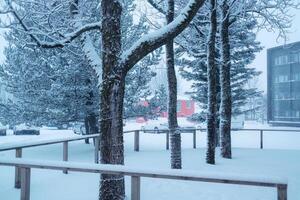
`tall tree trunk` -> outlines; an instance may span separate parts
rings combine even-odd
[[[222,7],[222,12],[221,35],[221,41],[222,45],[221,52],[222,62],[220,70],[221,94],[221,108],[220,112],[221,116],[220,130],[221,136],[221,153],[222,157],[227,158],[232,158],[231,147],[231,132],[232,98],[231,94],[230,71],[231,66],[230,61],[230,52],[229,29],[229,8],[227,0],[223,0]]]
[[[217,109],[217,102],[216,79],[217,69],[216,71],[215,54],[216,56],[215,49],[216,40],[217,24],[217,9],[216,0],[210,0],[211,11],[210,12],[210,32],[208,40],[207,62],[208,64],[208,102],[207,125],[207,147],[206,162],[210,164],[215,164],[215,143],[216,131]]]
[[[168,81],[168,89],[169,93],[168,106],[168,123],[170,132],[171,148],[171,168],[174,169],[181,169],[182,165],[181,156],[181,138],[180,131],[178,127],[177,114],[177,81],[175,69],[174,54],[174,47],[173,40],[167,41],[166,48],[167,71]],[[168,0],[168,11],[166,16],[167,22],[168,24],[172,22],[174,19],[174,0]]]
[[[89,118],[89,122],[90,134],[94,134],[99,133],[97,125],[97,118],[95,113],[91,113]],[[95,146],[95,138],[93,138],[93,143]]]
[[[102,14],[102,63],[103,69],[102,82],[100,95],[100,106],[101,110],[100,117],[100,133],[101,143],[100,147],[101,161],[102,164],[118,164],[123,165],[124,163],[123,128],[123,123],[122,119],[123,111],[123,102],[125,86],[125,76],[122,71],[123,66],[120,66],[121,44],[121,20],[122,6],[119,1],[102,0],[101,4]],[[99,200],[123,200],[125,197],[125,189],[124,176],[118,175],[101,174],[100,191]]]
[[[92,83],[90,79],[87,79],[86,82],[86,86],[91,89],[90,90],[87,95],[86,104],[86,108],[87,116],[85,120],[86,131],[86,135],[90,134],[94,134],[98,133],[97,126],[97,118],[95,112],[95,107],[94,105],[99,102],[95,102],[94,94],[92,86]],[[87,139],[88,144],[89,143],[89,139]],[[94,144],[95,143],[95,139],[93,139]]]
[[[218,102],[217,106],[216,111],[217,109],[216,122],[216,132],[215,143],[215,147],[220,147],[220,116],[218,112],[219,108],[220,110],[220,105]],[[218,81],[218,76],[217,79]]]
[[[89,118],[88,116],[85,116],[84,122],[86,133],[84,134],[89,135],[90,133]],[[85,144],[89,144],[89,139],[85,139]]]
[[[97,119],[95,113],[91,112],[92,113],[88,113],[84,120],[86,135],[93,134],[99,133],[98,132],[97,123]],[[88,144],[89,144],[89,139],[85,139],[85,143]],[[94,142],[94,139],[93,140]]]

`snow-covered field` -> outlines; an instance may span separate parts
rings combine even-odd
[[[259,145],[259,132],[233,132],[233,159],[229,160],[223,159],[217,156],[217,162],[215,166],[205,164],[205,149],[206,137],[205,133],[197,133],[197,149],[192,149],[192,134],[183,134],[182,139],[183,155],[183,168],[190,170],[200,170],[202,173],[207,172],[248,174],[268,176],[285,177],[289,179],[288,200],[300,200],[300,133],[282,132],[271,132],[265,133],[264,144],[266,149],[262,150],[258,149]],[[210,200],[276,200],[276,190],[271,188],[217,184],[143,178],[142,183],[141,198],[144,200],[169,200],[180,199],[197,200],[201,199]],[[98,195],[99,175],[72,172],[66,175],[59,171],[37,170],[32,170],[31,194],[32,200],[96,200]],[[165,151],[165,135],[145,134],[141,134],[140,152],[133,152],[133,133],[125,134],[125,165],[130,167],[160,169],[169,169],[169,151]],[[15,200],[19,199],[20,191],[13,188],[14,182],[14,168],[8,167],[0,167],[0,200]],[[23,157],[31,159],[54,160],[62,160],[62,144],[53,145],[23,149]],[[12,136],[0,137],[0,144],[16,143],[48,139],[67,137],[73,136],[70,131],[45,131],[41,132],[41,136]],[[87,145],[82,141],[78,141],[69,143],[69,157],[70,161],[93,163],[93,156],[94,150],[92,145]],[[14,151],[9,151],[5,152],[0,152],[0,158],[10,158],[14,157]],[[130,179],[126,177],[126,195],[130,198]],[[140,125],[133,123],[128,123],[126,129],[136,129]],[[265,128],[265,126],[248,124],[246,128]]]

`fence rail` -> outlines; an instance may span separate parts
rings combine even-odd
[[[95,173],[110,174],[130,176],[131,178],[131,200],[140,200],[141,178],[147,177],[148,178],[171,179],[176,180],[193,181],[215,183],[230,184],[254,186],[265,187],[273,187],[277,189],[277,200],[287,200],[287,181],[281,178],[258,177],[232,174],[227,174],[227,175],[200,173],[196,171],[176,170],[144,170],[128,168],[124,166],[116,165],[85,164],[80,163],[56,161],[37,161],[21,159],[14,159],[8,160],[0,159],[0,165],[17,167],[21,169],[21,200],[30,200],[30,191],[31,169],[58,170],[91,173]]]
[[[75,141],[88,139],[93,138],[98,138],[99,136],[99,134],[92,134],[90,135],[78,136],[63,138],[65,139],[60,139],[44,140],[33,142],[26,142],[21,144],[5,145],[0,147],[0,151],[4,151],[13,150],[20,148],[26,148],[40,146],[55,144],[66,142],[70,142]]]
[[[15,150],[15,158],[22,158],[22,149],[27,148],[48,145],[62,143],[63,145],[63,150],[62,161],[68,161],[68,147],[69,142],[83,140],[92,138],[95,139],[94,156],[94,161],[97,165],[99,162],[99,153],[100,143],[99,134],[95,134],[91,135],[79,136],[61,139],[57,139],[42,141],[19,144],[9,145],[0,147],[0,151]],[[264,131],[283,132],[300,132],[300,130],[276,129],[232,129],[232,131],[255,131],[259,132],[260,136],[260,148],[263,149],[264,147]],[[124,133],[134,133],[134,151],[140,151],[140,132],[155,131],[153,130],[130,130],[128,131],[124,131]],[[182,129],[181,132],[184,133],[193,133],[193,148],[196,149],[197,137],[197,131],[202,132],[207,130],[205,129]],[[18,166],[15,169],[15,188],[21,188],[21,170]],[[168,129],[161,129],[158,131],[162,134],[166,134],[166,149],[169,150],[169,143],[170,137]],[[63,169],[63,173],[67,174],[69,170]]]
[[[68,143],[70,142],[88,139],[92,138],[95,139],[95,146],[94,155],[95,163],[99,163],[99,143],[100,145],[99,138],[99,134],[91,134],[93,135],[82,136],[78,136],[61,139],[56,139],[40,141],[18,144],[8,145],[0,147],[0,152],[2,151],[15,150],[15,157],[18,158],[22,158],[22,154],[23,148],[27,148],[41,146],[56,144],[62,143],[63,145],[63,156],[62,154],[63,161],[68,161]],[[19,167],[15,167],[15,188],[21,188],[21,168]],[[62,173],[67,174],[68,172],[65,168]]]

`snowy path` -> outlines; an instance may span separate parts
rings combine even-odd
[[[184,169],[197,170],[204,172],[242,173],[269,176],[280,176],[289,178],[289,186],[288,190],[289,200],[300,200],[300,144],[297,144],[300,138],[299,134],[292,134],[282,133],[266,135],[265,141],[267,148],[287,148],[289,145],[298,150],[274,150],[270,149],[262,150],[256,149],[259,145],[259,135],[251,133],[236,133],[233,137],[233,143],[235,147],[233,151],[234,156],[232,160],[225,160],[217,156],[217,166],[205,165],[205,134],[198,135],[197,146],[201,147],[195,150],[191,149],[192,145],[192,134],[183,136],[183,165]],[[167,200],[182,199],[197,200],[201,199],[210,200],[276,200],[276,189],[244,186],[202,183],[182,181],[143,178],[141,188],[142,200]],[[84,199],[89,200],[96,200],[98,192],[99,176],[94,174],[72,173],[65,175],[61,172],[40,170],[33,170],[32,175],[32,200],[80,200]],[[125,165],[131,167],[146,168],[169,169],[169,151],[164,150],[165,140],[165,135],[159,135],[141,134],[141,152],[133,152],[133,134],[127,134],[125,138],[125,144],[126,152]],[[0,167],[0,200],[19,200],[19,190],[13,189],[14,173],[14,168],[4,167]],[[30,148],[23,151],[24,158],[48,160],[62,160],[62,144]],[[92,145],[86,145],[81,141],[69,143],[69,150],[70,160],[78,162],[93,162],[93,149]],[[0,158],[10,157],[14,157],[14,151],[0,152]],[[127,196],[130,196],[130,179],[126,178],[126,188]],[[238,148],[237,146],[245,146],[253,149]]]

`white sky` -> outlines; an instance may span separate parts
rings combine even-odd
[[[259,80],[257,84],[257,87],[265,92],[266,92],[267,88],[267,59],[267,55],[266,53],[268,48],[274,47],[276,46],[285,44],[284,40],[277,41],[277,34],[272,32],[260,31],[257,36],[257,40],[260,41],[264,49],[256,55],[256,59],[255,60],[251,65],[253,67],[257,68],[258,70],[263,72],[259,78]],[[298,41],[300,41],[300,12],[298,9],[297,11],[293,11],[294,13],[293,23],[290,32],[290,34],[288,34],[288,41],[286,41],[286,43],[290,43]]]

